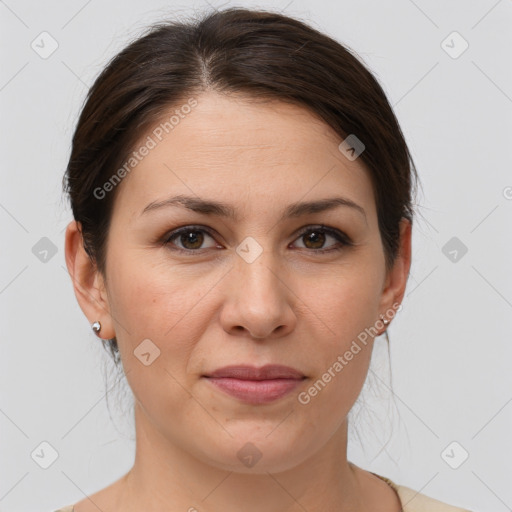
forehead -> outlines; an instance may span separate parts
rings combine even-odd
[[[194,97],[196,103],[193,108],[172,107],[165,116],[142,134],[134,148],[139,154],[134,166],[124,166],[130,169],[121,182],[114,210],[121,210],[131,216],[138,215],[148,202],[179,194],[195,195],[210,198],[215,197],[224,202],[239,203],[247,212],[252,202],[271,207],[282,200],[288,203],[341,193],[363,206],[370,216],[374,207],[372,187],[368,171],[360,159],[350,161],[337,147],[343,140],[324,122],[302,107],[278,101],[259,101],[240,96],[224,96],[214,92]]]

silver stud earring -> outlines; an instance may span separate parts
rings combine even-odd
[[[98,334],[101,329],[101,325],[99,321],[95,321],[95,322],[91,324],[91,327],[93,331],[97,334]]]
[[[387,326],[390,324],[390,320],[386,319],[385,319],[383,315],[380,315],[380,317],[386,327]]]

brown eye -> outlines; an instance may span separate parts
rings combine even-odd
[[[311,231],[301,237],[304,239],[307,248],[316,249],[321,249],[325,242],[326,238],[326,234],[320,231],[316,230],[315,231]]]
[[[211,238],[213,241],[213,237],[205,230],[191,227],[188,227],[175,231],[166,239],[165,244],[169,244],[176,245],[176,249],[182,251],[192,251],[197,252],[198,249],[204,248],[202,246],[205,240],[205,236]],[[209,247],[213,247],[216,245],[214,244]]]
[[[184,253],[202,253],[202,249],[214,248],[217,247],[214,237],[207,229],[194,226],[186,226],[172,232],[162,241],[163,245],[169,246],[169,249]],[[349,237],[339,230],[322,226],[310,227],[302,231],[296,240],[302,240],[303,248],[312,252],[319,253],[325,253],[340,250],[347,246],[353,245]],[[211,246],[203,246],[207,237],[212,240]],[[333,239],[336,243],[332,243],[326,247],[325,246],[329,239]]]
[[[352,245],[350,239],[343,232],[334,229],[321,226],[319,227],[311,227],[301,232],[297,240],[303,240],[304,248],[312,250],[314,252],[328,252],[342,249],[346,246]],[[330,237],[339,243],[335,244],[331,244],[329,248],[325,248],[325,243]]]
[[[189,231],[183,234],[180,234],[179,239],[186,249],[199,249],[203,242],[204,236],[200,231]]]

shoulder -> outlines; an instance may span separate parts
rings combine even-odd
[[[397,485],[396,488],[403,507],[404,512],[471,512],[470,510],[461,508],[442,502],[404,486]]]
[[[87,496],[71,505],[67,505],[52,512],[96,512],[116,509],[116,504],[120,487],[127,475],[125,475],[108,486],[88,496]]]
[[[472,512],[472,511],[442,502],[403,485],[399,485],[387,478],[380,475],[376,475],[387,482],[397,493],[401,503],[403,512]]]

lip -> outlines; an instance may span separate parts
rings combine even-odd
[[[242,380],[257,380],[280,379],[301,379],[305,377],[300,371],[290,367],[282,365],[269,364],[259,368],[248,365],[233,365],[220,368],[206,375],[206,377],[221,378],[232,378]]]
[[[246,365],[237,365],[220,368],[203,377],[226,393],[244,402],[252,404],[264,404],[272,402],[287,395],[301,383],[306,377],[299,371],[293,368],[281,365],[266,365],[260,368]]]

